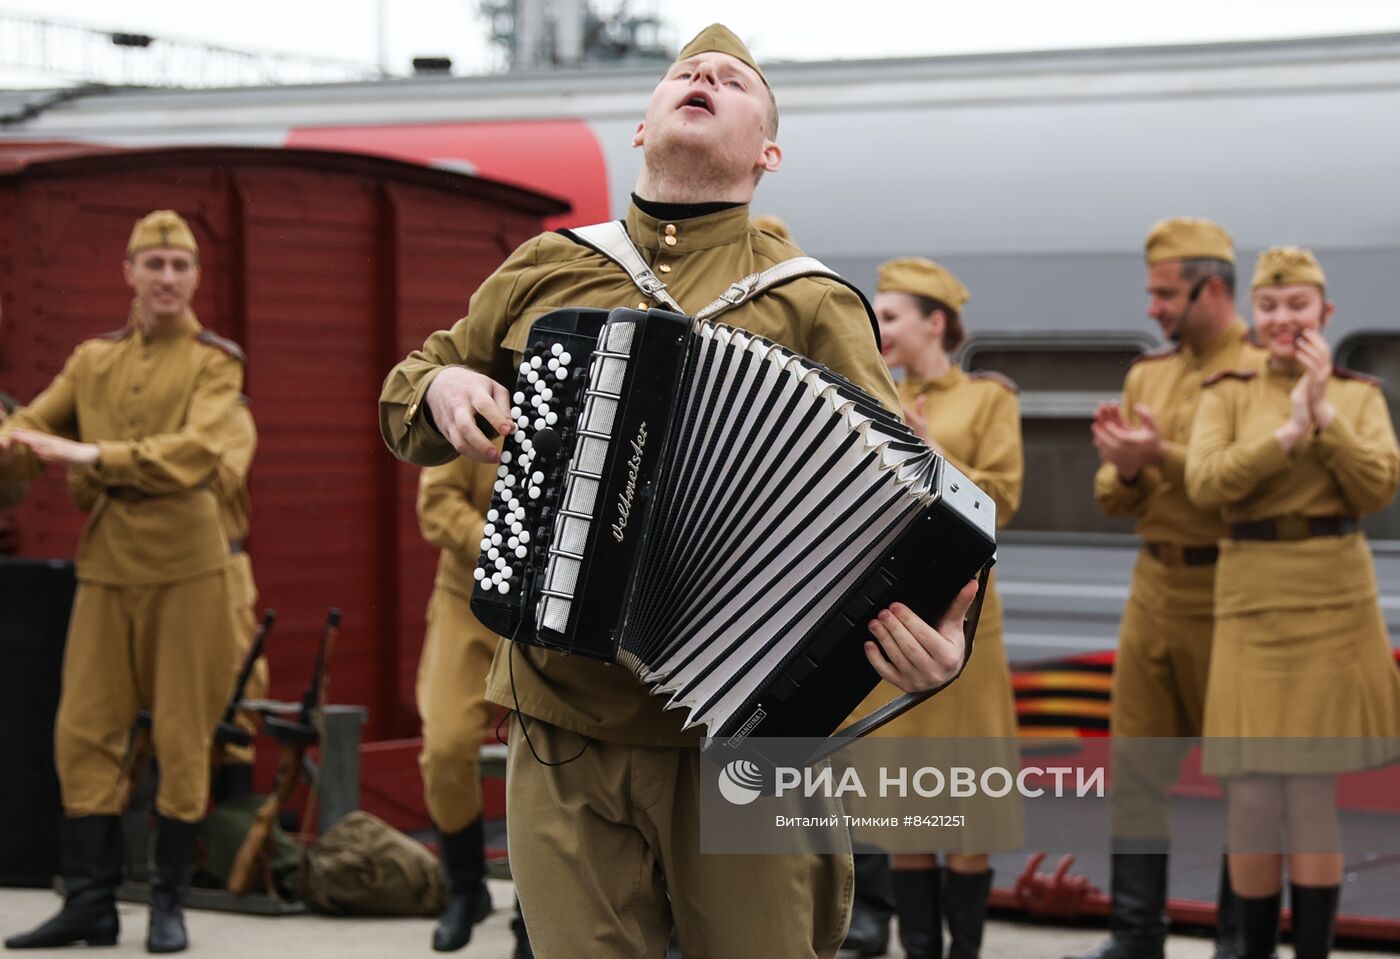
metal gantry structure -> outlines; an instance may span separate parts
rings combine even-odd
[[[151,36],[139,33],[111,31],[57,20],[0,12],[0,69],[36,73],[59,82],[162,87],[222,87],[363,80],[381,77],[379,66],[350,60],[240,49],[201,41]]]
[[[481,0],[477,9],[490,25],[492,42],[506,54],[511,72],[533,71],[584,66],[645,62],[668,62],[675,53],[674,41],[655,9],[655,2],[634,3],[622,0]]]

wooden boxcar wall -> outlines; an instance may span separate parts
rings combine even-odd
[[[471,293],[513,247],[539,230],[542,217],[561,211],[559,202],[481,180],[390,161],[314,152],[211,149],[120,153],[5,168],[0,154],[0,388],[27,402],[57,373],[76,342],[125,324],[130,294],[122,280],[121,263],[132,222],[152,209],[172,207],[190,220],[200,245],[203,276],[193,307],[203,325],[240,343],[247,353],[246,386],[261,438],[250,482],[254,515],[248,543],[263,605],[277,608],[280,617],[270,645],[274,697],[297,698],[308,680],[326,607],[342,606],[345,620],[333,655],[331,700],[370,708],[369,740],[417,735],[412,685],[437,555],[419,536],[414,507],[418,469],[394,461],[378,436],[376,403],[381,381],[392,364],[464,313]],[[58,470],[51,468],[17,513],[22,556],[71,557],[82,522]]]

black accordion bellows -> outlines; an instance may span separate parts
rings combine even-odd
[[[879,681],[862,652],[868,618],[897,598],[934,623],[964,584],[988,564],[994,551],[994,503],[870,396],[826,368],[752,333],[664,312],[575,310],[543,316],[533,328],[515,395],[518,427],[507,444],[472,604],[485,625],[512,639],[617,662],[715,737],[828,735]],[[558,362],[587,356],[587,367]]]

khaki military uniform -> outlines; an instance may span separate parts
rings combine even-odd
[[[162,816],[187,821],[201,819],[208,801],[210,743],[228,694],[238,648],[233,621],[228,615],[228,548],[211,484],[242,383],[242,356],[236,346],[205,332],[191,314],[174,329],[149,336],[137,330],[134,316],[123,330],[80,344],[50,386],[0,430],[23,427],[99,445],[101,457],[95,473],[105,490],[82,532],[77,551],[78,588],[69,630],[55,739],[57,764],[65,811],[71,816],[119,813],[118,787],[128,731],[139,709],[152,711],[154,751],[163,773],[155,805]],[[42,469],[37,457],[25,453],[0,470],[0,487],[24,482]]]
[[[656,896],[621,902],[619,886],[651,885],[657,868],[666,874],[669,893],[706,907],[695,912],[672,906],[682,950],[699,955],[833,956],[841,937],[829,934],[833,912],[843,927],[850,894],[850,861],[844,857],[684,856],[698,835],[694,801],[681,787],[697,775],[699,731],[682,732],[682,711],[668,711],[625,669],[502,642],[488,680],[488,698],[532,718],[527,726],[533,742],[557,737],[577,744],[584,735],[595,742],[575,760],[557,768],[536,763],[519,735],[512,736],[508,810],[512,859],[534,948],[539,955],[633,956],[645,953],[620,937],[619,926],[640,923],[650,951],[664,952],[664,902]],[[558,307],[651,307],[622,270],[598,254],[559,235],[545,234],[523,244],[473,296],[469,317],[433,336],[389,374],[380,397],[381,429],[390,447],[403,458],[431,466],[457,455],[429,423],[422,404],[431,379],[444,365],[463,364],[513,385],[515,360],[535,319]],[[782,285],[724,316],[725,322],[770,338],[835,369],[897,410],[897,395],[877,350],[867,312],[855,293],[833,279],[805,278]],[[684,308],[696,311],[718,297],[733,281],[800,254],[795,247],[750,226],[745,205],[679,222],[660,221],[633,206],[627,216],[627,230],[649,264]],[[623,802],[615,789],[635,761],[632,802]],[[582,880],[603,868],[613,884],[597,890]],[[811,896],[825,889],[842,893],[811,910]],[[596,860],[600,842],[610,835],[610,859]],[[648,918],[627,914],[634,905],[658,910]],[[723,912],[708,908],[721,902],[734,907]],[[811,877],[836,871],[818,884]],[[716,945],[743,940],[743,947]]]
[[[478,818],[482,808],[478,753],[494,716],[485,695],[486,679],[499,638],[481,625],[469,608],[477,559],[496,474],[496,465],[459,458],[445,465],[424,470],[420,479],[417,507],[420,529],[425,539],[442,550],[427,613],[427,629],[417,675],[416,697],[422,724],[423,746],[419,757],[429,814],[442,833],[456,833]]]
[[[1299,737],[1319,740],[1314,748],[1206,742],[1205,769],[1216,775],[1268,772],[1330,773],[1365,768],[1400,756],[1400,684],[1379,602],[1373,562],[1362,531],[1272,542],[1223,538],[1216,587],[1216,638],[1205,710],[1206,737]],[[1206,389],[1190,442],[1185,475],[1189,494],[1202,508],[1222,510],[1227,525],[1301,517],[1356,518],[1384,507],[1395,496],[1400,469],[1400,449],[1379,384],[1341,370],[1329,380],[1325,395],[1338,411],[1332,423],[1285,452],[1272,433],[1289,418],[1296,375],[1266,370],[1222,377]]]
[[[244,545],[250,526],[251,503],[246,483],[257,441],[255,424],[245,397],[226,425],[227,431],[219,464],[211,485],[218,499],[220,514],[229,543],[229,599],[239,641],[238,659],[232,689],[257,630],[256,609],[258,594],[249,556]],[[69,497],[82,512],[93,512],[104,491],[97,468],[74,467],[68,471]],[[267,659],[262,655],[255,664],[244,691],[245,699],[262,699],[268,697],[270,681]],[[222,752],[222,762],[251,764],[255,757],[254,745],[226,744]],[[235,715],[235,723],[255,736],[258,730],[258,718],[255,712],[241,711]]]
[[[1223,370],[1259,367],[1264,354],[1247,340],[1245,325],[1239,319],[1199,353],[1181,343],[1142,356],[1129,371],[1121,403],[1124,417],[1137,424],[1136,404],[1151,408],[1169,449],[1164,463],[1143,470],[1133,483],[1124,483],[1113,464],[1103,464],[1095,477],[1095,497],[1108,516],[1137,516],[1136,530],[1144,544],[1135,564],[1128,603],[1123,617],[1115,666],[1110,723],[1113,736],[1190,737],[1200,735],[1213,627],[1215,564],[1187,564],[1188,551],[1212,549],[1225,531],[1217,511],[1198,508],[1186,495],[1184,476],[1187,442],[1204,380]]]
[[[996,502],[998,527],[1008,524],[1019,506],[1024,472],[1019,407],[1015,385],[995,374],[967,373],[954,366],[946,375],[926,382],[907,378],[899,384],[902,403],[911,409],[922,393],[928,436],[943,448],[946,458]],[[1016,766],[1017,721],[1009,666],[1004,646],[1002,606],[993,576],[989,581],[978,624],[973,652],[959,679],[937,695],[870,735],[894,737],[994,737],[1001,740],[965,757],[970,764]],[[1019,846],[1023,826],[1019,802],[1015,794],[966,812],[968,827],[957,831],[957,845],[947,851],[972,853]],[[896,688],[882,681],[851,718],[862,716],[899,695]]]
[[[1095,477],[1095,496],[1106,516],[1137,516],[1136,532],[1143,539],[1121,624],[1111,692],[1110,730],[1113,737],[1195,737],[1201,734],[1214,628],[1215,548],[1225,529],[1217,511],[1201,509],[1190,501],[1185,490],[1185,451],[1204,382],[1221,371],[1260,366],[1265,355],[1248,340],[1245,324],[1238,319],[1199,352],[1184,344],[1173,344],[1138,358],[1128,373],[1121,402],[1124,418],[1137,425],[1136,404],[1150,407],[1168,447],[1164,463],[1144,469],[1132,484],[1123,481],[1113,464],[1102,464]],[[1186,746],[1174,750],[1169,743],[1137,745],[1124,741],[1114,749],[1114,787],[1109,798],[1113,833],[1117,839],[1165,840],[1169,832],[1166,791],[1175,780]]]

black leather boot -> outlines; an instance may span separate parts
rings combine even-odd
[[[449,899],[433,934],[433,951],[446,952],[460,950],[470,942],[473,926],[488,916],[492,908],[490,896],[485,880],[486,875],[483,819],[479,817],[456,833],[439,833],[439,846],[447,879]]]
[[[1292,939],[1297,959],[1327,959],[1333,944],[1340,892],[1340,886],[1301,886],[1293,883],[1290,887],[1290,901],[1292,909]]]
[[[1228,856],[1222,856],[1222,863],[1218,895],[1217,914],[1217,929],[1215,939],[1215,950],[1213,959],[1239,959],[1239,939],[1233,890],[1230,885],[1228,865]]]
[[[943,875],[943,910],[950,937],[949,959],[979,959],[993,875],[993,870],[975,874],[962,874],[949,869]]]
[[[146,950],[151,953],[170,953],[184,951],[188,946],[188,938],[184,920],[183,905],[193,871],[199,822],[191,823],[157,816],[154,862],[150,885],[151,901]]]
[[[1234,892],[1239,938],[1241,959],[1274,959],[1278,940],[1281,905],[1281,893],[1260,897],[1246,897]]]
[[[1116,853],[1112,856],[1110,902],[1110,937],[1092,951],[1068,959],[1163,959],[1168,925],[1165,911],[1167,896],[1167,855],[1157,853]]]
[[[855,853],[854,858],[854,895],[849,931],[842,948],[869,959],[885,955],[889,947],[891,918],[895,911],[893,883],[888,857],[885,853]]]
[[[534,953],[529,941],[527,930],[518,898],[515,904],[515,914],[511,921],[511,929],[515,938],[515,946],[512,959],[534,959]]]
[[[62,910],[32,931],[7,938],[4,944],[7,949],[53,948],[84,942],[92,946],[111,946],[116,944],[120,931],[115,895],[121,879],[121,833],[119,816],[100,816],[66,817],[61,822],[60,862],[66,894]]]
[[[943,951],[941,909],[941,882],[943,870],[937,867],[929,869],[893,869],[893,880],[899,939],[907,959],[942,959]]]

